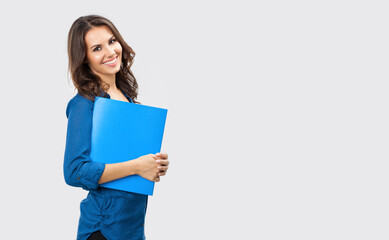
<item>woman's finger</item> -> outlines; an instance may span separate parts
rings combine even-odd
[[[163,171],[167,171],[168,167],[166,166],[158,166],[158,168],[159,172]]]
[[[158,153],[155,155],[159,158],[164,159],[168,159],[168,154],[166,153]]]
[[[158,159],[160,160],[156,160],[156,163],[163,166],[168,166],[169,164],[169,160],[164,160]]]

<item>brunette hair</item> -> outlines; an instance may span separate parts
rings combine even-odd
[[[116,83],[117,87],[130,97],[134,103],[140,103],[135,100],[138,94],[138,85],[135,77],[131,70],[135,55],[134,51],[125,41],[117,29],[111,21],[99,15],[86,15],[78,18],[72,25],[69,31],[68,38],[68,42],[69,70],[73,83],[79,94],[93,101],[96,96],[100,96],[103,90],[106,93],[108,86],[102,82],[100,77],[93,73],[86,61],[86,49],[85,36],[88,31],[94,27],[103,26],[107,26],[112,32],[121,45],[122,47],[122,61],[120,69],[116,74]]]

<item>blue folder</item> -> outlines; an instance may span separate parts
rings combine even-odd
[[[96,97],[94,105],[92,124],[91,149],[91,157],[92,161],[107,163],[117,163],[135,159],[141,156],[160,152],[161,148],[167,113],[167,109],[159,108],[143,105],[120,101],[107,98]],[[133,175],[102,184],[99,186],[104,187],[147,195],[153,195],[154,183],[138,175]]]

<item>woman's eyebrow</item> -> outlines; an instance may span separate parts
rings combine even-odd
[[[101,46],[101,44],[97,44],[92,46],[89,48],[91,49],[95,47]]]
[[[91,45],[90,49],[95,48],[93,47],[101,46],[101,44],[96,44],[92,46]],[[113,35],[109,38],[108,42],[112,40],[112,39],[116,37]]]

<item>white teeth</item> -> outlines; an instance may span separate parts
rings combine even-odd
[[[117,58],[113,59],[112,61],[104,63],[104,64],[109,65],[114,63],[114,61],[115,63]]]

